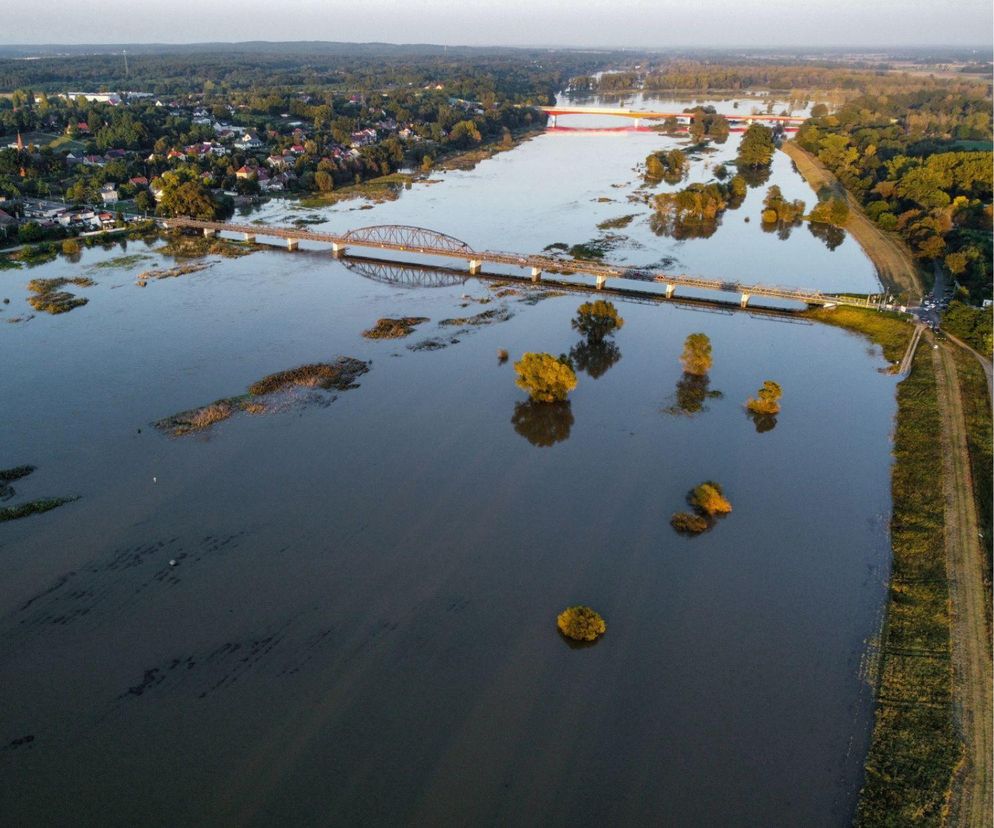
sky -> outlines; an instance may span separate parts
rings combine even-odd
[[[10,2],[0,17],[0,43],[103,43],[321,40],[355,42],[427,43],[457,45],[586,46],[657,48],[688,46],[739,47],[969,45],[990,45],[994,21],[991,0],[664,0],[288,0],[85,0],[46,0],[44,15],[34,3]]]

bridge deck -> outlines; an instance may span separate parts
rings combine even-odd
[[[408,229],[417,244],[351,235],[360,231],[338,234],[291,227],[239,224],[183,218],[160,219],[164,227],[193,229],[286,239],[291,242],[310,241],[338,246],[388,250],[404,253],[459,259],[477,267],[485,263],[505,265],[564,275],[583,274],[596,277],[599,283],[614,278],[627,278],[661,283],[671,286],[739,294],[745,299],[761,296],[796,301],[804,304],[825,306],[844,305],[876,307],[876,303],[860,297],[848,297],[808,290],[771,285],[745,284],[737,281],[701,278],[685,274],[668,274],[637,267],[573,259],[560,259],[544,255],[491,251],[476,251],[467,246],[455,247],[451,237],[435,234],[439,240],[438,246],[425,245],[425,237],[433,233],[422,228],[391,228],[392,231]],[[374,231],[379,228],[363,228],[364,231]]]

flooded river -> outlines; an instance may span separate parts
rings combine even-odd
[[[587,347],[570,323],[585,296],[428,273],[351,270],[324,251],[263,250],[241,258],[206,257],[207,270],[136,286],[136,273],[173,264],[154,243],[131,242],[30,268],[0,271],[1,317],[27,316],[28,278],[88,275],[96,285],[68,288],[90,302],[66,314],[1,325],[3,434],[0,468],[33,463],[11,503],[47,496],[80,496],[54,511],[0,524],[0,810],[9,824],[618,825],[844,825],[853,813],[871,721],[872,693],[864,674],[868,638],[878,629],[888,569],[889,466],[895,383],[877,349],[837,328],[613,298],[625,324],[606,346]],[[832,250],[802,226],[784,240],[759,228],[760,187],[709,238],[682,242],[652,234],[646,205],[626,201],[640,185],[631,169],[651,150],[677,144],[654,134],[549,133],[464,172],[450,172],[365,211],[354,201],[317,211],[273,201],[254,218],[275,222],[318,213],[325,228],[404,222],[443,230],[476,246],[534,252],[553,242],[585,243],[605,218],[637,212],[608,258],[641,263],[675,259],[682,271],[842,290],[874,290],[873,270],[850,238]],[[341,356],[370,362],[354,389],[284,394],[261,414],[242,412],[201,432],[174,438],[151,425],[164,417],[239,394],[264,375]],[[572,353],[580,381],[565,408],[533,407],[514,383],[513,362],[525,351]],[[679,537],[668,524],[692,486],[719,480],[735,510],[703,536]],[[708,333],[715,349],[708,396],[693,417],[681,412],[679,352],[688,333]],[[556,613],[579,602],[603,614],[608,633],[592,647],[570,648],[555,629]],[[783,412],[759,429],[742,406],[767,378],[784,386]],[[375,342],[361,336],[379,317],[427,317],[408,338]],[[813,198],[780,153],[772,177],[789,197]],[[689,180],[702,180],[705,166],[734,155],[735,137],[696,163]]]

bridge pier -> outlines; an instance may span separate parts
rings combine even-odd
[[[747,293],[742,293],[740,299],[740,308],[746,308],[751,295]]]
[[[601,290],[607,282],[607,277],[602,275],[596,275],[596,289]]]
[[[332,242],[332,253],[336,258],[340,257],[345,254],[347,248],[344,244],[337,242]]]
[[[296,251],[299,246],[299,242],[297,239],[287,238],[287,249],[290,251]]]
[[[667,299],[671,299],[675,292],[676,285],[671,283],[667,283],[665,287],[665,295]]]
[[[535,283],[540,282],[542,270],[538,267],[531,267],[531,280]]]
[[[245,243],[254,244],[256,241],[256,236],[248,233],[243,233],[243,239]]]
[[[482,267],[482,262],[479,260],[471,259],[469,262],[469,273],[475,275],[479,273]]]
[[[215,236],[217,231],[213,229],[208,228],[204,228],[203,233],[204,237],[210,238]]]

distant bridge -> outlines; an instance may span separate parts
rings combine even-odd
[[[880,307],[882,303],[867,298],[846,296],[772,285],[746,284],[732,280],[708,279],[682,274],[668,274],[637,267],[574,259],[563,259],[546,255],[474,250],[466,243],[446,234],[424,228],[400,225],[380,225],[360,228],[337,234],[292,227],[227,223],[179,217],[157,220],[164,228],[201,230],[207,237],[222,232],[238,234],[246,241],[254,242],[258,236],[285,239],[288,250],[296,250],[301,240],[329,244],[335,256],[342,256],[350,248],[391,250],[411,256],[434,256],[461,260],[467,263],[469,275],[480,273],[484,263],[504,265],[530,270],[532,281],[539,282],[543,272],[565,275],[582,274],[594,276],[596,289],[602,289],[609,279],[621,278],[655,282],[665,285],[665,298],[672,298],[679,287],[738,294],[741,307],[745,308],[751,298],[760,296],[795,301],[803,304],[828,307],[843,305],[866,307]]]
[[[569,115],[592,115],[621,117],[638,120],[661,120],[672,117],[688,122],[694,120],[694,112],[669,112],[597,107],[551,106],[544,106],[539,108],[550,116]],[[786,124],[799,124],[807,120],[807,116],[796,116],[764,114],[717,113],[723,115],[730,123],[741,122],[774,122]]]

